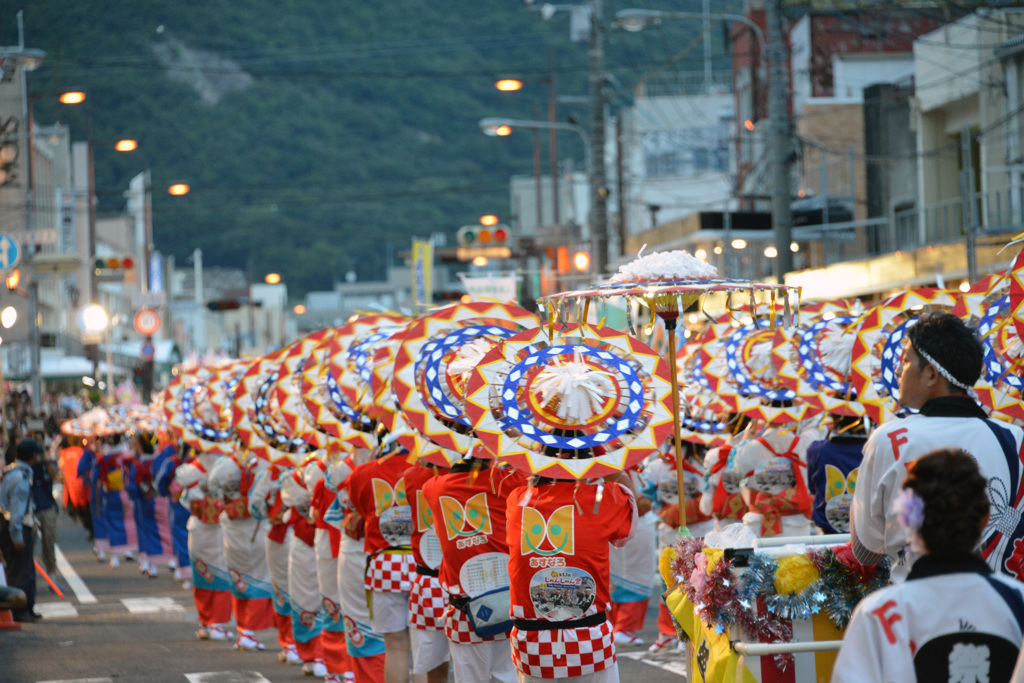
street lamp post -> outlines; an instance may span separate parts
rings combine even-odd
[[[778,282],[782,283],[786,274],[792,270],[793,258],[790,248],[792,229],[790,163],[792,149],[791,136],[791,124],[786,107],[787,89],[785,63],[785,43],[782,30],[782,18],[778,0],[769,0],[766,4],[770,43],[761,28],[747,16],[728,13],[683,12],[642,9],[625,9],[616,13],[616,23],[626,31],[636,32],[667,19],[694,20],[723,19],[742,23],[751,29],[758,42],[761,62],[769,64],[768,85],[769,90],[768,113],[771,128],[770,151],[772,215],[776,252],[775,262]]]
[[[594,167],[595,159],[590,137],[584,129],[574,124],[556,122],[489,117],[479,120],[479,126],[486,135],[503,137],[510,135],[514,128],[562,130],[569,130],[579,135],[583,143],[586,173],[591,185],[590,200],[590,220],[592,227],[591,238],[595,261],[598,266],[597,273],[603,276],[603,270],[607,262],[607,234],[602,240],[596,220],[597,207],[598,193],[593,191],[594,183]],[[599,258],[603,247],[606,258]]]

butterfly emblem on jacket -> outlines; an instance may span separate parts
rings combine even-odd
[[[450,540],[460,536],[472,536],[478,534],[492,534],[492,527],[488,509],[487,495],[484,491],[474,495],[467,500],[464,507],[457,499],[447,496],[440,496],[439,500],[443,513],[447,538]]]
[[[574,505],[568,505],[555,509],[547,520],[540,511],[530,507],[523,508],[521,546],[522,555],[535,553],[546,556],[558,554],[574,555]]]
[[[408,505],[405,486],[404,478],[399,479],[393,488],[386,480],[375,478],[371,480],[376,510],[378,516],[382,514],[388,509],[394,506],[403,506]]]
[[[826,500],[825,510],[827,522],[837,531],[841,533],[849,531],[850,510],[857,481],[859,468],[853,468],[846,477],[836,466],[825,464],[826,482],[825,496]]]

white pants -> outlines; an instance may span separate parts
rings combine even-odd
[[[318,582],[321,595],[337,605],[341,606],[341,599],[339,587],[339,558],[332,557],[330,534],[328,530],[318,528],[315,532],[315,539],[314,546],[316,558]]]
[[[193,516],[188,521],[187,527],[189,532],[188,539],[188,551],[192,561],[201,560],[212,570],[226,577],[227,573],[227,566],[224,556],[224,548],[222,532],[220,524],[206,524],[200,521],[197,517]]]
[[[275,606],[279,614],[289,614],[290,610],[288,565],[289,555],[289,549],[292,533],[290,528],[282,544],[272,540],[269,536],[265,538],[266,559],[275,592]]]
[[[316,554],[314,548],[297,537],[292,537],[289,550],[288,577],[289,592],[294,605],[299,607],[301,611],[319,613],[322,606],[321,594],[318,580]]]
[[[509,640],[504,640],[467,644],[449,643],[455,683],[514,683],[517,679],[517,673],[512,660],[511,644]]]
[[[610,667],[598,672],[579,676],[554,679],[544,679],[526,675],[519,673],[518,678],[519,683],[548,683],[553,680],[557,680],[560,683],[619,683],[619,677],[616,663]]]
[[[449,641],[443,630],[409,628],[410,634],[413,666],[412,670],[414,674],[425,674],[449,661]]]
[[[225,515],[221,519],[221,525],[224,542],[224,550],[227,566],[249,581],[255,580],[264,583],[270,583],[270,572],[268,567],[265,547],[266,545],[267,524],[261,523],[250,517],[231,519]]]
[[[343,535],[339,554],[338,579],[343,612],[348,617],[359,623],[369,625],[370,621],[369,610],[364,582],[367,554],[362,550],[364,542],[352,538],[347,535]]]

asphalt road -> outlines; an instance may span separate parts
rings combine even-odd
[[[58,535],[58,547],[81,582],[77,591],[68,587],[63,599],[52,592],[40,576],[36,610],[44,613],[45,619],[12,631],[0,631],[0,683],[112,683],[116,682],[219,683],[247,683],[313,680],[302,676],[300,667],[277,662],[274,631],[260,632],[261,639],[268,644],[268,651],[256,653],[233,651],[231,642],[198,641],[195,636],[197,621],[191,592],[182,590],[165,566],[157,579],[143,578],[134,562],[124,562],[115,570],[94,558],[84,530],[62,515]],[[676,683],[685,678],[680,654],[647,655],[645,646],[619,648],[620,680],[650,683]],[[656,602],[652,598],[642,637],[649,644],[656,636]],[[65,575],[58,578],[65,587],[74,582]]]

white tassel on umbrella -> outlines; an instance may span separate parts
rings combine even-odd
[[[845,378],[849,375],[851,366],[853,345],[856,340],[856,334],[848,333],[845,328],[840,328],[837,323],[830,323],[827,327],[819,346],[820,359],[825,366],[832,369],[841,377]]]
[[[453,379],[457,378],[463,382],[467,380],[468,376],[484,357],[495,345],[494,341],[485,337],[477,337],[470,342],[459,347],[452,361],[448,364],[446,372]]]
[[[533,386],[540,391],[542,396],[542,405],[546,407],[554,400],[558,399],[557,415],[560,419],[573,424],[583,424],[590,420],[603,406],[606,398],[614,392],[614,384],[610,373],[597,370],[584,362],[581,351],[575,351],[573,362],[563,363],[556,359],[555,364],[547,367],[539,373]]]

